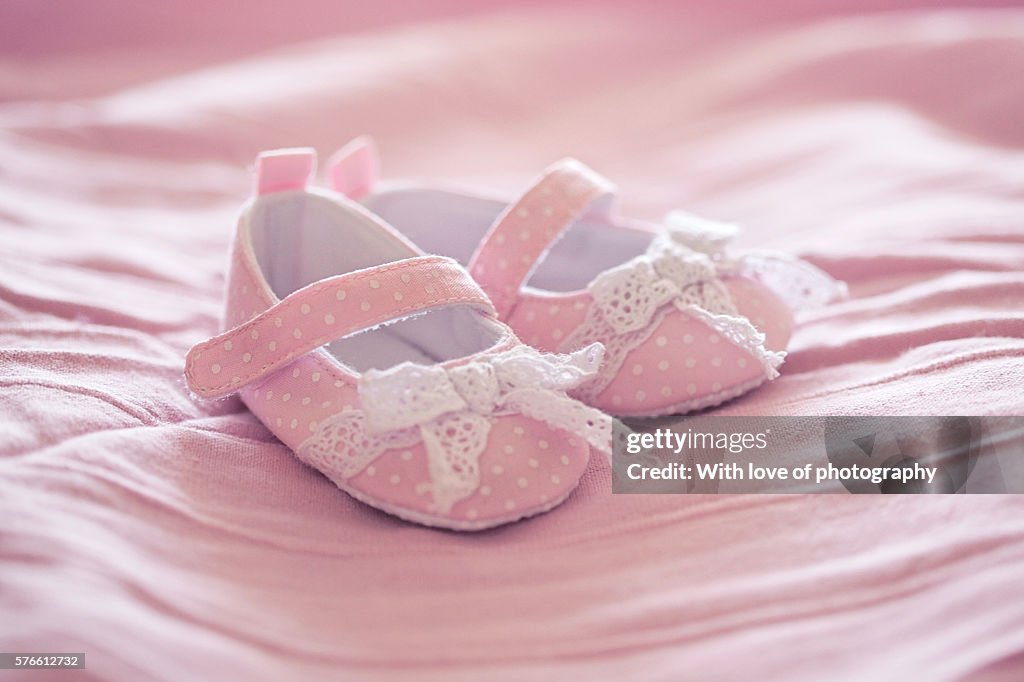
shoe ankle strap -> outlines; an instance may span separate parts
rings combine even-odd
[[[398,261],[321,280],[296,291],[247,322],[196,345],[187,353],[185,374],[189,387],[198,395],[208,398],[223,397],[250,383],[260,380],[301,356],[334,340],[437,308],[453,305],[471,305],[492,316],[496,314],[489,298],[455,260],[437,256],[423,256]]]
[[[507,319],[518,299],[519,291],[553,243],[584,213],[608,214],[613,207],[615,188],[610,182],[575,159],[565,159],[551,166],[533,182],[519,199],[508,206],[496,220],[470,260],[469,269],[474,278],[490,296],[501,319]]]

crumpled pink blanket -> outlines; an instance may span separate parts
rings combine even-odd
[[[182,381],[183,352],[217,328],[228,237],[251,180],[246,166],[260,148],[309,144],[325,153],[360,132],[379,138],[387,175],[437,177],[514,190],[552,159],[574,154],[620,183],[627,212],[653,218],[676,206],[748,225],[744,244],[792,249],[851,285],[852,299],[806,317],[779,380],[718,410],[724,414],[1020,414],[1024,405],[1024,10],[943,10],[817,15],[803,2],[776,17],[666,8],[628,13],[623,8],[528,5],[467,13],[462,5],[412,11],[419,21],[379,22],[367,9],[324,9],[319,23],[304,0],[278,26],[260,2],[243,35],[275,37],[247,44],[219,9],[138,17],[126,6],[13,2],[0,13],[0,298],[0,651],[86,651],[87,669],[67,679],[411,679],[1021,680],[1024,671],[1024,497],[611,496],[608,470],[595,464],[566,505],[540,518],[483,534],[454,534],[408,525],[358,504],[297,460],[234,399],[212,404],[191,398]],[[122,26],[149,31],[147,41],[125,38]]]

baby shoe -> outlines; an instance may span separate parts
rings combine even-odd
[[[355,139],[333,157],[328,174],[333,188],[359,201],[430,252],[452,256],[465,265],[494,303],[499,316],[526,342],[541,350],[568,353],[600,341],[606,348],[605,360],[597,375],[571,393],[605,412],[624,417],[651,416],[683,413],[719,404],[776,377],[794,326],[794,310],[824,303],[842,295],[845,287],[809,263],[778,253],[733,253],[726,248],[738,228],[676,211],[659,226],[615,217],[613,185],[577,161],[568,159],[552,165],[512,203],[459,189],[400,182],[378,182],[378,159],[371,139]]]
[[[546,354],[524,345],[498,317],[489,297],[459,264],[451,258],[425,255],[374,215],[336,193],[306,189],[316,161],[312,150],[296,149],[262,154],[257,164],[257,195],[243,210],[234,240],[227,286],[225,332],[190,349],[186,363],[187,384],[199,397],[218,398],[235,393],[287,447],[353,497],[381,510],[418,523],[460,530],[485,529],[545,511],[561,503],[576,486],[592,450],[607,451],[611,442],[611,419],[564,394],[596,375],[604,348],[595,342],[566,355]]]

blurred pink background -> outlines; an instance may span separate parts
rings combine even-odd
[[[385,175],[454,179],[512,192],[561,155],[576,155],[621,185],[625,211],[655,219],[674,206],[747,225],[743,243],[793,250],[851,285],[852,299],[802,319],[780,379],[717,410],[723,414],[1021,414],[1024,409],[1024,10],[1011,4],[914,2],[656,3],[212,3],[14,2],[0,4],[0,523],[0,650],[85,651],[90,679],[421,679],[1020,680],[1024,674],[1024,506],[1019,497],[612,496],[608,471],[595,463],[566,505],[538,519],[480,535],[447,534],[400,522],[356,503],[302,464],[235,400],[212,403],[194,400],[181,380],[184,351],[217,330],[228,241],[256,151],[277,146],[313,145],[324,155],[357,134],[372,133],[380,141]]]

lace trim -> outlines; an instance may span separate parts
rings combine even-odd
[[[302,443],[297,453],[302,460],[332,477],[336,476],[345,479],[355,476],[386,450],[397,448],[408,448],[420,442],[420,434],[414,429],[399,430],[382,435],[372,435],[367,432],[365,413],[361,410],[347,408],[320,423],[315,434]]]
[[[449,368],[404,363],[385,371],[368,371],[360,378],[359,389],[363,410],[348,409],[320,422],[317,431],[298,447],[301,459],[344,480],[356,475],[387,450],[423,443],[427,453],[430,479],[419,488],[432,494],[431,511],[448,514],[454,504],[473,493],[480,485],[479,459],[486,447],[493,416],[518,413],[581,436],[595,449],[610,455],[611,418],[565,395],[564,391],[575,388],[595,376],[603,356],[603,345],[593,344],[567,355],[544,354],[523,345],[502,353],[480,356],[469,362]]]
[[[795,309],[826,303],[845,294],[845,287],[814,266],[784,254],[760,253],[730,257],[725,252],[728,242],[739,232],[737,227],[706,220],[678,210],[668,215],[662,232],[656,235],[646,253],[597,276],[588,288],[594,300],[584,320],[558,348],[563,353],[597,341],[606,346],[606,360],[597,376],[573,393],[585,402],[595,399],[617,375],[629,353],[644,343],[674,307],[704,322],[759,361],[767,379],[775,378],[786,353],[769,351],[764,345],[765,337],[743,316],[739,314],[721,275],[739,273],[752,275],[776,291]]]
[[[752,251],[742,255],[734,265],[736,272],[756,279],[775,292],[794,311],[810,310],[847,297],[848,291],[846,284],[833,278],[812,264],[788,254],[764,251]]]

